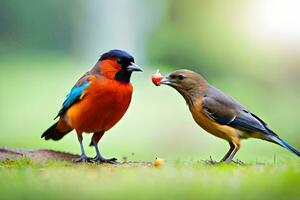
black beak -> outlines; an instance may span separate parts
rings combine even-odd
[[[127,67],[127,71],[131,72],[136,71],[138,71],[143,72],[142,68],[136,64],[132,62],[131,62],[129,66]]]

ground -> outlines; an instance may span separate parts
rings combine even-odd
[[[122,198],[131,199],[225,199],[299,199],[300,171],[300,162],[265,164],[226,164],[212,165],[202,161],[192,161],[186,160],[168,161],[163,165],[156,167],[150,162],[123,162],[117,165],[103,164],[76,164],[71,161],[76,155],[67,153],[45,150],[39,150],[33,151],[13,149],[2,149],[0,151],[0,191],[2,199],[118,199]]]

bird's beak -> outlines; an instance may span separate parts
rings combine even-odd
[[[169,78],[169,76],[167,76],[163,77],[163,79],[158,83],[160,84],[171,85],[172,83]]]
[[[136,64],[132,62],[131,62],[129,66],[127,67],[127,71],[131,72],[136,71],[138,71],[143,72],[142,68]]]

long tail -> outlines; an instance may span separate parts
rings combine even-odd
[[[71,131],[72,131],[72,128],[68,127],[62,128],[61,127],[65,125],[66,126],[64,121],[60,120],[54,124],[44,132],[41,136],[41,138],[45,138],[45,140],[47,140],[51,139],[56,141],[62,139],[65,135]]]
[[[283,147],[291,152],[295,154],[299,157],[300,157],[300,152],[294,148],[286,142],[280,138],[276,135],[272,135],[268,137],[275,143]]]

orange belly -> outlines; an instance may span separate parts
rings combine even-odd
[[[200,125],[203,129],[217,137],[230,141],[236,138],[239,138],[239,131],[231,127],[225,125],[221,125],[215,122],[206,115],[202,109],[202,104],[201,106],[202,99],[199,99],[192,108],[191,106],[190,109],[194,119],[198,125]]]
[[[123,83],[113,80],[106,80],[93,79],[89,86],[86,90],[82,99],[71,107],[66,113],[67,120],[72,128],[73,128],[78,132],[86,132],[88,133],[93,132],[106,131],[113,127],[123,116],[127,110],[129,106],[131,100],[132,92],[132,85]]]

